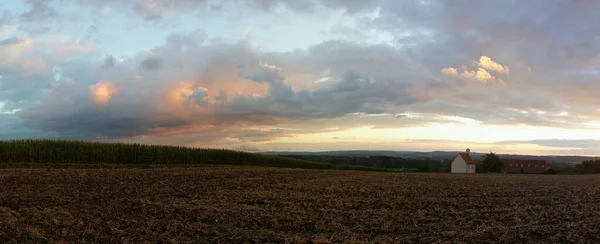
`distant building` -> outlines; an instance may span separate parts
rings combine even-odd
[[[504,166],[504,172],[509,173],[518,173],[522,172],[527,173],[533,173],[537,174],[542,173],[547,170],[551,168],[551,164],[545,160],[532,160],[510,159],[502,159]]]
[[[451,173],[475,173],[476,171],[476,163],[472,158],[470,155],[470,151],[471,150],[467,149],[467,152],[460,152],[451,164]]]

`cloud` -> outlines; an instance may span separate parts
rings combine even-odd
[[[117,88],[112,82],[108,81],[101,81],[89,87],[90,95],[91,99],[99,106],[106,105],[110,102],[117,91]]]
[[[600,140],[588,140],[584,139],[580,140],[564,139],[548,139],[546,140],[535,140],[513,141],[504,141],[496,142],[496,144],[533,144],[541,146],[559,148],[565,149],[569,148],[574,149],[596,149],[600,148]]]
[[[214,96],[214,100],[219,101],[227,101],[228,99],[228,92],[225,90],[220,90],[218,95],[216,96]]]
[[[494,78],[489,72],[482,68],[480,68],[476,71],[472,71],[466,70],[461,73],[461,77],[462,76],[468,79],[475,80],[476,80],[482,83],[490,83],[495,80],[495,76]]]
[[[20,72],[23,76],[27,76],[36,74],[42,72],[46,70],[48,66],[45,62],[45,61],[40,58],[26,58],[28,59],[24,59],[20,62],[19,67]]]
[[[493,61],[489,57],[481,56],[479,62],[473,62],[472,68],[475,70],[471,70],[465,65],[463,65],[463,70],[461,74],[460,74],[462,78],[472,81],[476,81],[483,84],[490,85],[504,85],[505,83],[503,79],[499,77],[496,77],[489,72],[488,69],[497,73],[508,74],[508,67],[504,67]],[[441,73],[447,76],[453,77],[458,75],[458,69],[451,67],[446,67],[441,69]]]
[[[72,38],[65,36],[57,36],[51,38],[48,42],[52,49],[54,55],[58,58],[63,58],[75,56],[88,54],[95,50],[95,44],[92,39],[87,39],[75,40]]]
[[[46,0],[26,0],[25,2],[31,7],[28,11],[20,15],[21,20],[26,22],[39,21],[43,21],[50,20],[54,18],[58,15],[55,9],[48,5]]]
[[[448,68],[444,68],[441,70],[441,74],[442,73],[449,76],[454,76],[458,75],[458,72],[456,68],[450,67],[446,67]]]
[[[488,70],[497,72],[498,73],[507,73],[509,72],[509,68],[506,66],[503,67],[503,66],[491,60],[492,59],[486,56],[481,56],[478,65],[481,67]]]
[[[206,88],[200,87],[193,91],[191,95],[188,96],[192,99],[193,99],[193,101],[196,105],[203,106],[210,104],[211,102],[208,96],[208,93]]]
[[[2,101],[0,101],[0,114],[7,115],[15,114],[16,113],[20,111],[22,110],[20,109],[10,109],[12,110],[5,109],[6,105],[6,102]]]
[[[15,37],[10,37],[12,38],[5,39],[0,41],[0,46],[12,45],[16,45],[24,43],[26,40],[25,38]]]
[[[206,0],[180,0],[176,1],[168,0],[154,0],[150,1],[142,0],[132,0],[128,1],[112,0],[88,0],[86,1],[75,1],[81,4],[94,6],[104,13],[106,5],[118,5],[132,10],[144,19],[148,21],[155,21],[183,13],[203,11],[217,11],[238,6],[248,8],[254,11],[269,11],[281,7],[287,8],[300,13],[314,13],[322,8],[338,10],[342,10],[352,14],[374,11],[382,1],[378,0],[359,1],[355,0],[313,0],[301,1],[279,0],[251,0],[247,1],[231,0],[216,1]]]
[[[156,70],[160,68],[161,64],[161,59],[158,57],[150,57],[141,61],[141,67],[142,67],[149,70]]]
[[[17,62],[22,59],[29,54],[35,48],[36,42],[35,44],[31,38],[22,38],[24,39],[17,42],[9,40],[5,45],[0,45],[0,53],[2,54],[0,57],[0,65],[15,64],[13,63]]]
[[[389,45],[361,44],[339,41],[328,41],[304,50],[287,53],[256,51],[249,42],[205,42],[206,35],[201,32],[186,34],[174,34],[166,38],[165,44],[131,57],[129,62],[119,64],[120,68],[107,73],[102,68],[110,58],[63,63],[63,80],[46,93],[41,103],[26,108],[17,114],[28,128],[56,133],[68,138],[126,140],[133,139],[147,141],[154,137],[169,143],[177,138],[188,144],[200,143],[191,136],[183,140],[182,134],[197,135],[212,130],[220,131],[211,140],[221,141],[227,138],[241,137],[250,132],[227,134],[233,127],[273,126],[291,124],[305,132],[321,131],[324,126],[345,128],[373,125],[380,128],[389,128],[466,121],[479,121],[486,124],[530,123],[538,125],[569,126],[577,121],[573,118],[559,119],[548,116],[520,113],[518,109],[528,111],[530,107],[548,111],[554,110],[551,103],[545,102],[542,95],[520,94],[506,87],[491,94],[484,94],[479,88],[463,83],[445,83],[437,81],[434,75],[442,70],[410,55],[410,50],[397,49]],[[481,67],[477,71],[463,70],[462,74],[475,81],[485,83],[496,83],[498,79]],[[423,115],[419,119],[394,116],[406,112]],[[458,74],[458,69],[446,66],[446,71]],[[322,74],[327,74],[327,81],[317,83]],[[283,136],[290,132],[282,131],[275,136]],[[461,104],[478,104],[466,108]],[[494,109],[501,113],[489,113]]]
[[[598,89],[600,46],[594,41],[599,17],[593,13],[600,5],[592,1],[565,2],[553,1],[387,1],[380,0],[357,1],[292,1],[276,0],[232,1],[162,0],[48,1],[30,0],[23,15],[6,14],[0,21],[16,31],[3,31],[0,43],[0,96],[3,101],[3,111],[19,111],[1,116],[26,135],[90,139],[155,141],[190,144],[211,141],[218,145],[250,145],[239,138],[271,139],[288,135],[290,130],[271,130],[256,132],[257,128],[289,127],[305,133],[318,132],[331,127],[342,129],[369,125],[378,128],[395,128],[443,123],[479,123],[485,125],[530,125],[575,129],[600,120]],[[110,30],[110,20],[124,18],[137,28],[159,28],[158,35],[171,29],[186,29],[181,16],[195,20],[200,14],[211,20],[224,10],[236,13],[234,18],[223,20],[229,26],[241,25],[243,33],[249,19],[246,14],[278,16],[282,11],[292,19],[312,18],[338,13],[354,24],[338,28],[346,38],[325,35],[312,46],[277,53],[270,44],[286,41],[285,36],[272,32],[269,25],[252,24],[253,35],[242,37],[211,29],[172,33],[159,45],[133,55],[121,56],[106,36],[119,34]],[[89,9],[98,19],[85,24],[74,23],[88,18]],[[66,23],[81,24],[80,29],[67,27]],[[64,2],[65,8],[55,7]]]
[[[112,11],[112,8],[109,6],[105,6],[101,9],[101,13],[103,17],[107,17],[111,15]]]
[[[150,137],[163,137],[165,133],[171,135],[204,133],[209,130],[223,131],[215,135],[229,137],[247,137],[247,131],[241,135],[226,135],[227,131],[238,126],[250,127],[255,126],[275,125],[288,121],[308,121],[318,119],[333,119],[353,113],[376,114],[388,113],[390,118],[405,106],[426,101],[430,97],[414,92],[420,85],[410,82],[386,59],[361,60],[352,58],[366,55],[372,58],[378,57],[382,52],[394,57],[389,46],[371,47],[339,42],[326,43],[291,56],[284,53],[257,53],[248,42],[206,44],[169,37],[165,45],[151,49],[152,57],[160,57],[160,68],[137,67],[131,64],[142,63],[149,59],[145,51],[126,64],[120,64],[120,68],[109,72],[102,68],[107,58],[84,62],[80,60],[61,63],[63,77],[46,91],[40,103],[26,107],[17,114],[23,121],[22,125],[32,129],[60,134],[63,138],[103,139],[114,139]],[[302,77],[304,72],[316,73],[324,69],[330,70],[331,80],[318,86],[288,83],[287,77]],[[285,67],[296,67],[289,71],[276,65],[280,63]],[[348,61],[355,62],[354,68],[343,63]],[[316,80],[303,80],[304,83],[311,84]],[[335,56],[346,53],[347,58]],[[285,133],[277,132],[280,137]]]
[[[111,55],[106,55],[104,65],[106,67],[113,67],[115,65],[116,61],[116,59]]]
[[[245,78],[261,83],[265,83],[273,85],[280,84],[282,83],[284,79],[281,75],[281,69],[275,66],[260,62],[259,64],[259,68],[256,72],[246,75]]]

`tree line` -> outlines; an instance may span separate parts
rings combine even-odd
[[[337,165],[346,165],[361,166],[396,170],[420,172],[450,172],[452,160],[438,160],[427,158],[407,158],[387,156],[344,156],[322,155],[281,155],[279,156],[315,162],[327,163]],[[585,174],[600,173],[600,160],[589,160],[577,165],[553,165],[551,169],[543,173],[548,174],[554,174],[558,173],[569,174]],[[495,152],[491,152],[484,155],[477,165],[476,170],[477,173],[499,173],[504,171],[504,165],[500,157]]]
[[[555,167],[557,171],[561,173],[580,174],[599,174],[600,172],[600,160],[585,160],[587,161],[583,161],[581,164],[573,165],[564,165]]]
[[[437,160],[425,158],[421,159],[413,158],[406,158],[386,156],[342,156],[320,155],[281,155],[279,156],[309,161],[326,163],[338,165],[347,165],[360,166],[408,171],[425,172],[450,172],[450,169],[452,160]]]

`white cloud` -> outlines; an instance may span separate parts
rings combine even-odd
[[[5,110],[6,105],[6,101],[0,101],[0,114],[10,115],[15,114],[18,112],[22,111],[22,108],[17,108],[10,110]]]

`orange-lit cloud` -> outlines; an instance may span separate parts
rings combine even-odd
[[[507,66],[502,66],[502,65],[498,63],[493,61],[490,57],[485,56],[481,56],[479,60],[478,66],[479,66],[490,71],[494,71],[498,73],[509,73],[509,67]]]
[[[458,72],[456,68],[450,67],[446,67],[448,68],[443,68],[441,71],[441,73],[449,76],[454,76],[458,75]]]
[[[157,100],[159,103],[157,108],[173,113],[188,114],[192,114],[196,112],[206,111],[200,108],[200,107],[212,104],[215,101],[209,95],[209,89],[195,85],[193,81],[180,81],[164,90],[164,91]]]
[[[476,71],[469,71],[465,70],[461,75],[466,78],[471,79],[473,79],[479,81],[483,83],[486,83],[494,79],[494,78],[490,73],[485,70],[481,68],[480,68]]]
[[[101,106],[108,104],[110,102],[117,91],[117,88],[112,82],[108,81],[101,81],[89,87],[90,95],[95,104]]]
[[[495,85],[504,84],[504,81],[501,77],[508,74],[509,70],[508,66],[503,66],[486,56],[480,56],[479,61],[474,61],[470,68],[467,66],[463,66],[463,70],[460,72],[460,76],[465,79],[478,82],[484,84],[490,84]],[[441,73],[447,76],[458,76],[459,72],[456,68],[452,67],[448,67],[441,69]],[[494,72],[493,75],[490,71]]]
[[[178,104],[182,104],[192,95],[194,91],[192,88],[192,83],[190,82],[182,82],[182,83],[178,85],[171,89],[169,93],[169,101]]]

